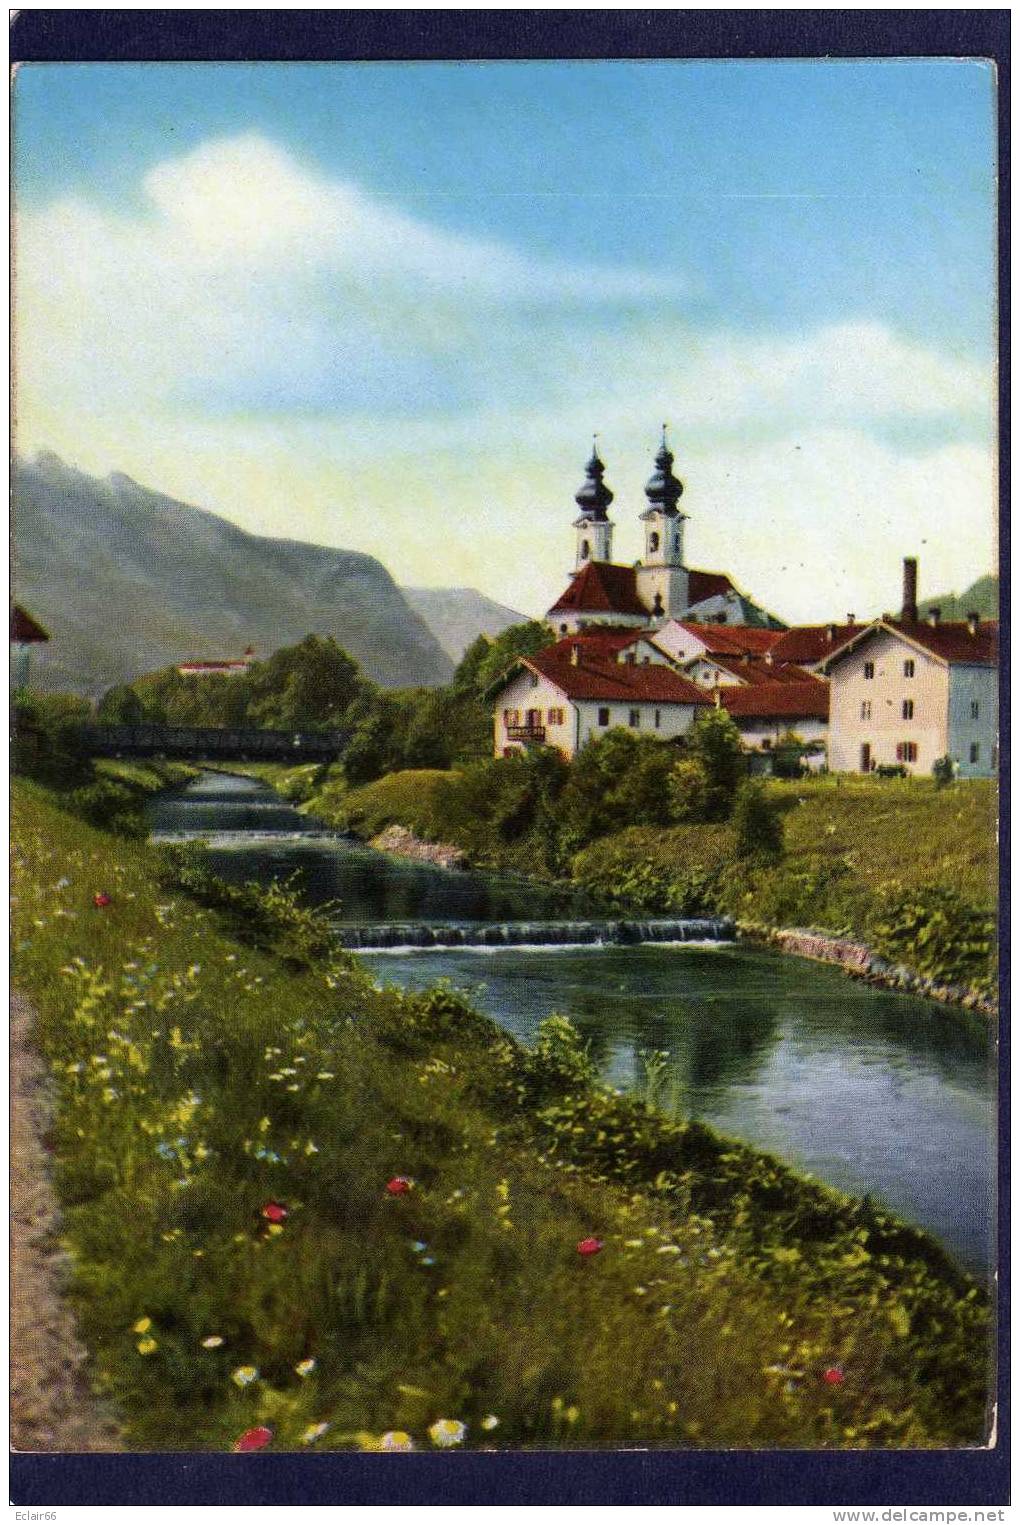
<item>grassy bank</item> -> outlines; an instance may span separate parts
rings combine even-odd
[[[16,782],[15,980],[36,1002],[39,1042],[55,1084],[56,1120],[48,1142],[74,1266],[73,1298],[97,1383],[124,1414],[129,1445],[149,1449],[228,1448],[250,1430],[274,1448],[426,1447],[452,1438],[469,1447],[933,1446],[981,1443],[985,1424],[988,1335],[985,1296],[928,1237],[696,1124],[668,1123],[637,1101],[591,1085],[569,1026],[554,1022],[530,1056],[450,992],[411,996],[376,990],[345,954],[323,962],[275,955],[246,941],[245,925],[156,883],[153,850],[90,828],[59,809],[41,785]]]

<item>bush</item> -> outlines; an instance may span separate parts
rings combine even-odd
[[[125,836],[140,837],[146,835],[146,827],[138,794],[126,785],[101,776],[93,782],[75,790],[68,796],[67,805],[72,812],[93,825]]]
[[[81,728],[89,718],[89,703],[78,695],[21,693],[17,698],[13,714],[12,763],[14,772],[42,780],[59,787],[70,787],[87,782],[92,774],[91,762],[84,752],[80,738]]]
[[[748,780],[742,784],[737,794],[732,820],[735,833],[737,855],[742,858],[778,858],[783,852],[783,824],[775,803],[768,799],[763,784],[758,780]]]
[[[674,764],[668,779],[668,790],[671,819],[678,824],[698,823],[705,821],[709,792],[709,780],[703,763],[693,758],[685,758]]]
[[[697,717],[687,736],[687,750],[690,757],[702,766],[706,778],[705,819],[709,821],[725,820],[730,814],[738,788],[746,773],[740,733],[734,721],[723,708],[704,709]]]
[[[955,775],[955,770],[952,758],[948,754],[937,758],[932,767],[932,772],[936,787],[940,789],[952,783]]]
[[[881,888],[872,918],[870,934],[876,950],[888,959],[902,963],[939,982],[987,989],[994,981],[995,919],[991,913],[978,909],[953,888],[942,884],[908,887],[895,882]]]
[[[597,1077],[597,1069],[590,1056],[587,1044],[567,1017],[553,1013],[539,1027],[537,1042],[523,1062],[523,1078],[527,1095],[535,1100],[583,1091],[594,1083]]]

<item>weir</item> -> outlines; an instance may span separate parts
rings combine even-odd
[[[353,951],[380,951],[411,948],[453,948],[615,946],[648,943],[724,942],[734,940],[734,924],[726,918],[673,919],[658,918],[642,920],[528,921],[497,923],[392,923],[358,926],[337,924],[335,929],[341,946]]]

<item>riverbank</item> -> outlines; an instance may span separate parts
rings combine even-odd
[[[429,1431],[496,1448],[636,1446],[922,1446],[980,1444],[985,1432],[987,1313],[984,1294],[931,1239],[880,1210],[805,1180],[769,1157],[594,1085],[570,1028],[552,1025],[532,1057],[453,994],[380,992],[347,957],[297,967],[252,946],[215,911],[155,885],[152,850],[72,822],[39,787],[16,782],[15,979],[39,1004],[39,1039],[56,1087],[55,1166],[75,1268],[74,1297],[95,1377],[123,1414],[131,1447],[219,1449],[256,1430],[272,1448],[430,1446]]]
[[[745,935],[833,963],[859,978],[995,1015],[996,799],[993,785],[973,780],[938,789],[931,780],[828,777],[768,782],[768,796],[784,821],[785,852],[779,861],[736,861],[734,835],[727,824],[628,828],[593,842],[572,857],[567,880],[539,872],[511,843],[503,854],[472,851],[449,808],[450,787],[458,775],[438,770],[401,771],[354,790],[345,789],[340,768],[263,766],[246,769],[294,802],[299,810],[370,841],[397,827],[408,857],[434,850],[455,862],[581,888],[597,903],[625,914],[725,915],[733,918]]]

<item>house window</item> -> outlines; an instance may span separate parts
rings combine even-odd
[[[640,728],[641,713],[639,709],[631,709],[629,712],[629,726],[633,728]]]
[[[874,662],[864,662],[864,678],[870,680],[874,678],[874,671],[875,673]]]
[[[902,701],[902,718],[907,719],[912,719],[914,714],[914,701],[907,699]]]
[[[608,707],[600,707],[598,710],[598,717],[597,722],[600,727],[609,726],[610,712]]]
[[[506,709],[504,712],[504,721],[507,726],[518,726],[520,718],[518,709]]]
[[[870,720],[871,716],[871,701],[862,701],[860,709],[860,716],[861,720]]]
[[[562,708],[549,708],[548,713],[547,722],[550,726],[563,724],[564,713]]]
[[[590,546],[588,541],[584,540],[581,544],[580,553],[580,559],[583,561],[588,559],[590,554]]]
[[[975,720],[979,719],[979,714],[980,708],[978,700],[972,700],[970,703],[970,713],[971,719]]]
[[[653,532],[649,538],[649,549],[650,553],[654,553],[658,551],[660,542],[660,538],[657,532]]]
[[[979,762],[980,754],[980,747],[978,743],[971,743],[969,750],[969,759],[971,764],[975,764]]]
[[[661,710],[656,709],[654,713],[654,728],[661,728]]]
[[[915,663],[913,659],[906,659],[903,664],[903,675],[907,678],[913,678],[915,675]]]
[[[761,738],[760,746],[763,751],[767,751],[771,750],[772,744],[771,738]]]
[[[896,744],[896,760],[899,762],[915,762],[917,759],[917,742],[907,741]]]

